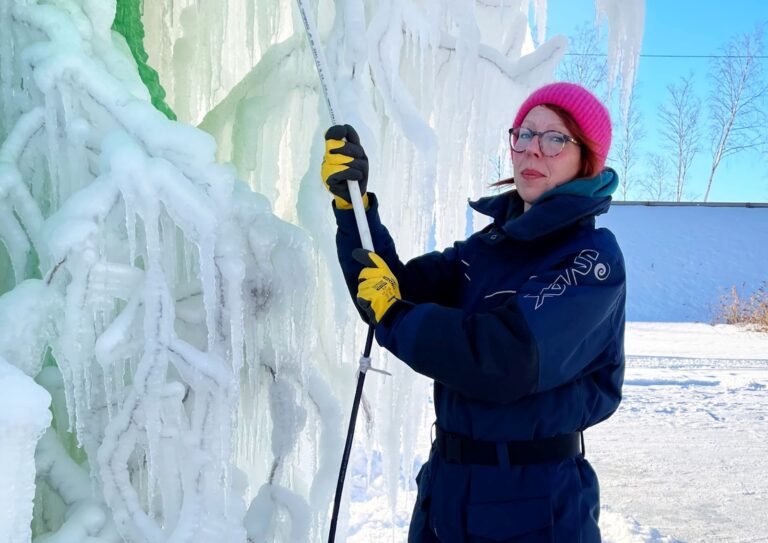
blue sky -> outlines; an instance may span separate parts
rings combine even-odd
[[[715,55],[734,36],[753,30],[758,21],[768,22],[768,2],[764,0],[735,0],[731,2],[712,0],[646,0],[646,16],[641,54]],[[666,87],[692,71],[697,92],[704,103],[711,88],[707,75],[709,59],[691,59],[641,58],[637,78],[640,85],[638,95],[641,114],[646,132],[641,144],[642,152],[671,153],[660,144],[657,132],[660,128],[657,109],[667,96]],[[721,163],[708,201],[751,202],[768,202],[768,154],[753,153],[739,154]],[[559,34],[572,35],[581,24],[594,22],[595,13],[594,0],[548,0],[547,38]],[[702,148],[691,169],[687,182],[691,196],[703,195],[711,161],[708,139],[702,138]],[[768,74],[768,59],[762,59],[763,68]],[[763,53],[768,54],[768,46]]]

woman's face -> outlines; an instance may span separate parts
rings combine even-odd
[[[512,159],[515,184],[520,195],[525,204],[523,209],[528,210],[533,202],[546,192],[575,178],[580,170],[581,162],[581,151],[579,146],[568,142],[563,149],[557,156],[549,157],[543,155],[540,148],[540,139],[537,135],[526,150],[522,152],[512,151]],[[520,127],[539,132],[550,130],[555,130],[569,136],[573,137],[557,114],[544,106],[536,106],[528,112]]]

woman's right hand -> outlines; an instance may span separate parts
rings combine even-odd
[[[359,136],[351,125],[335,125],[328,129],[325,135],[325,152],[321,169],[321,177],[327,189],[334,195],[337,209],[352,209],[351,199],[347,182],[351,180],[358,182],[363,199],[364,207],[368,208],[368,197],[366,193],[368,173],[368,159],[360,143]]]

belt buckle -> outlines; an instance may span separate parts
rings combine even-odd
[[[462,463],[462,442],[459,435],[452,433],[446,433],[445,440],[445,461],[451,463]]]

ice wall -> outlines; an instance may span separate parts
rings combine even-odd
[[[301,487],[300,501],[314,493],[327,502],[339,442],[340,410],[326,380],[311,363],[317,340],[308,334],[314,289],[313,266],[308,235],[273,216],[268,200],[236,181],[231,168],[215,163],[213,138],[189,125],[171,122],[153,109],[122,39],[110,31],[114,4],[1,2],[0,24],[14,39],[3,42],[1,80],[3,138],[0,153],[0,237],[3,242],[3,284],[17,285],[0,298],[0,314],[5,315],[0,350],[32,375],[45,374],[44,382],[62,402],[54,402],[55,426],[38,449],[38,505],[44,510],[32,525],[38,535],[50,533],[54,541],[136,541],[245,540],[246,478],[234,464],[237,449],[246,450],[254,495],[263,483],[277,495],[293,486]],[[325,512],[308,507],[297,523],[307,528],[299,536],[306,540],[312,526],[318,527]],[[304,462],[295,459],[301,430],[310,424],[314,435],[303,445]],[[86,481],[92,477],[98,485],[70,485],[84,459]],[[235,441],[236,426],[247,427],[248,443]]]
[[[7,352],[51,393],[53,421],[37,450],[37,510],[32,529],[43,541],[135,542],[232,541],[320,541],[324,537],[363,335],[335,264],[330,203],[317,177],[327,114],[296,7],[288,1],[148,2],[144,5],[145,46],[181,122],[171,122],[153,108],[125,42],[110,30],[116,4],[86,0],[0,0],[0,53],[0,289],[0,314],[17,315],[17,333],[0,336],[0,356]],[[465,198],[481,195],[498,175],[493,157],[506,156],[506,129],[518,103],[534,87],[549,80],[567,45],[561,36],[533,45],[526,1],[337,1],[311,2],[338,93],[339,119],[357,126],[371,160],[370,188],[381,196],[383,221],[392,227],[403,259],[462,237],[466,228]],[[416,429],[422,426],[428,383],[382,352],[374,360],[395,375],[368,379],[358,446],[381,450],[391,505],[397,500],[401,471],[409,480]],[[607,9],[612,29],[627,29],[625,10]],[[546,1],[535,2],[538,37],[545,36]],[[629,51],[639,38],[623,33],[616,51]]]

